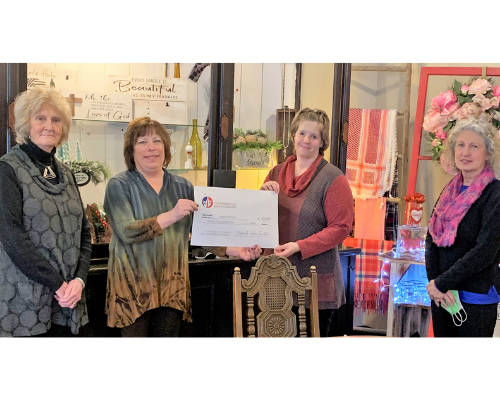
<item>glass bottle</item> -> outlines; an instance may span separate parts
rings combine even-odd
[[[180,78],[180,63],[174,63],[174,78]]]
[[[189,143],[193,148],[192,153],[193,163],[195,168],[197,168],[201,167],[202,163],[202,146],[201,141],[198,134],[197,125],[197,119],[193,119],[193,125],[191,139],[190,137]]]

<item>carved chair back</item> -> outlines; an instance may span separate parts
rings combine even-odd
[[[309,277],[301,278],[298,274],[295,266],[292,266],[288,258],[272,254],[272,255],[260,257],[255,266],[251,268],[249,279],[242,279],[239,267],[235,268],[233,276],[233,325],[235,337],[243,337],[242,293],[246,293],[246,323],[248,337],[297,337],[297,317],[292,310],[294,293],[297,299],[300,337],[307,337],[305,302],[305,295],[309,294],[310,312],[310,331],[312,337],[319,337],[318,301],[316,268],[311,265]],[[256,316],[254,309],[256,295],[258,312]]]

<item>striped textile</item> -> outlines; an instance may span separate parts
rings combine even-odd
[[[368,199],[382,197],[385,192],[391,189],[394,177],[394,171],[397,160],[397,151],[396,110],[358,109],[352,107],[349,111],[349,123],[346,165],[346,174],[354,199]]]
[[[378,259],[379,254],[391,250],[393,245],[392,241],[351,238],[346,238],[343,243],[345,246],[361,248],[361,253],[356,257],[355,270],[354,309],[354,314],[365,312],[383,315],[387,312],[388,300],[388,289],[381,292],[382,284],[389,285],[389,276],[381,276],[381,269],[384,261]],[[380,279],[384,280],[379,282],[374,282]]]

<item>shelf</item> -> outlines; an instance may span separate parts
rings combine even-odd
[[[208,169],[208,167],[204,167],[191,169],[180,169],[168,168],[167,166],[167,171],[172,172],[186,173],[190,171],[207,171]]]
[[[394,251],[391,251],[380,254],[379,255],[379,260],[388,260],[392,262],[401,263],[414,264],[425,265],[425,260],[420,260],[408,257],[405,257],[397,258]]]
[[[424,309],[431,309],[431,306],[417,304],[403,303],[394,303],[394,306],[401,307],[421,308]]]
[[[72,118],[72,121],[89,122],[101,122],[117,124],[127,124],[127,125],[132,121],[112,121],[108,120],[90,119],[82,119]],[[165,127],[183,127],[181,128],[187,127],[191,127],[191,128],[195,125],[189,124],[161,124]],[[202,125],[196,125],[199,129],[204,129],[205,125],[204,124]]]

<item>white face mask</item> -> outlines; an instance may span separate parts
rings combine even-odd
[[[440,306],[450,313],[453,319],[454,324],[457,326],[461,326],[467,319],[467,315],[461,303],[459,298],[458,291],[454,290],[450,290],[455,299],[455,303],[450,306],[445,298],[446,306],[442,301]]]

